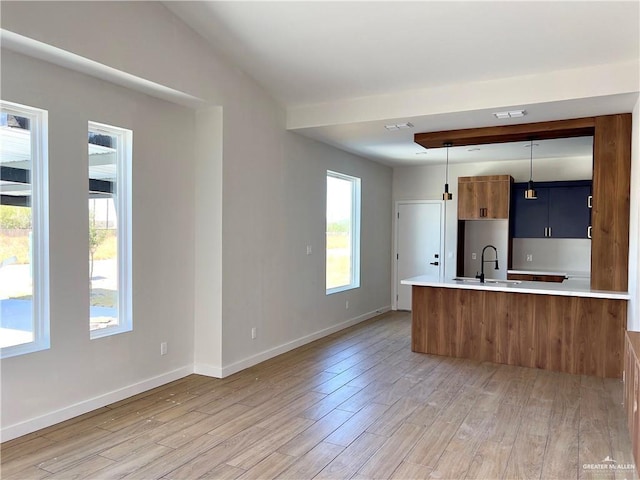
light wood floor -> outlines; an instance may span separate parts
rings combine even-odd
[[[633,464],[622,405],[622,383],[618,381],[412,353],[410,349],[410,316],[406,313],[390,313],[328,337],[222,380],[193,375],[2,445],[2,479],[70,478],[195,479],[285,479],[372,478],[524,479],[637,478],[634,471],[592,470],[583,466],[602,465],[607,456],[621,464]]]

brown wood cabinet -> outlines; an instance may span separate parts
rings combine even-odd
[[[627,300],[519,293],[485,290],[412,286],[412,350],[417,352],[487,361],[512,365],[603,377],[622,377],[623,356],[627,309]]]
[[[562,275],[540,274],[524,274],[508,273],[506,278],[510,280],[531,281],[551,282],[558,283],[562,283],[566,277]]]
[[[628,430],[631,438],[633,455],[636,465],[640,465],[640,415],[638,404],[640,401],[640,363],[639,359],[640,349],[640,332],[627,332],[625,338],[624,363],[624,394],[623,398],[625,409],[627,414]]]
[[[513,181],[512,177],[508,175],[495,175],[491,176],[458,177],[458,220],[494,219],[509,219],[510,194],[511,186]]]

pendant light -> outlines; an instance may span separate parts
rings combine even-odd
[[[532,200],[537,199],[537,193],[535,189],[534,190],[534,185],[532,179],[532,169],[533,149],[534,145],[533,143],[533,139],[531,139],[530,150],[531,154],[530,155],[530,178],[528,182],[527,188],[524,193],[525,199]]]
[[[446,173],[444,191],[442,197],[444,201],[452,200],[452,193],[449,192],[448,175],[449,152],[449,147],[451,147],[453,143],[445,143],[444,145],[446,148]]]

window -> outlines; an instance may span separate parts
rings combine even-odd
[[[360,287],[360,179],[331,171],[327,171],[326,206],[326,293],[329,294]]]
[[[5,358],[49,348],[49,280],[48,233],[48,170],[47,111],[2,101],[0,105],[0,165],[1,169],[0,196],[0,339],[1,357]]]
[[[88,134],[88,161],[89,183],[88,209],[89,221],[89,267],[88,271],[90,287],[90,325],[91,339],[132,330],[132,308],[131,227],[131,165],[132,131],[90,122]]]

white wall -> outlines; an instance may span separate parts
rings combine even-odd
[[[529,160],[519,160],[517,161],[503,161],[476,163],[454,164],[449,165],[450,190],[453,194],[453,200],[445,202],[446,219],[445,228],[445,278],[453,278],[456,274],[457,230],[457,177],[465,176],[511,174],[516,182],[528,181],[530,170]],[[430,166],[398,167],[394,168],[393,179],[393,200],[441,199],[444,185],[445,171],[444,165]],[[591,179],[592,175],[592,169],[591,158],[574,158],[572,159],[542,159],[534,160],[534,181],[575,180]]]
[[[512,268],[518,270],[529,270],[559,272],[563,272],[568,274],[589,277],[591,268],[591,240],[587,239],[530,238],[514,238],[512,252]],[[526,261],[527,255],[532,255],[532,261]]]
[[[24,422],[35,428],[114,400],[113,393],[126,388],[121,394],[151,387],[190,372],[193,352],[194,264],[192,253],[194,238],[193,190],[194,186],[193,147],[194,115],[190,110],[22,55],[2,50],[2,99],[45,109],[49,111],[51,346],[48,350],[2,360],[2,424],[5,436],[22,432]],[[90,341],[88,327],[89,293],[88,283],[87,132],[89,120],[133,130],[133,332]],[[159,343],[168,341],[169,355],[160,356]]]
[[[326,333],[389,308],[391,299],[391,267],[388,253],[391,249],[391,169],[294,134],[278,130],[277,118],[269,122],[274,132],[262,132],[252,139],[264,148],[276,139],[284,155],[275,162],[267,162],[263,156],[256,153],[248,154],[231,165],[225,163],[223,239],[223,345],[234,345],[223,349],[223,375],[227,374]],[[361,178],[362,202],[361,229],[361,288],[330,295],[325,295],[325,236],[326,174],[328,169]],[[257,328],[257,338],[253,341],[250,334],[253,326]],[[312,255],[306,255],[306,245],[312,246]],[[349,309],[344,308],[349,299]]]
[[[228,62],[158,2],[18,2],[2,5],[2,28],[60,49],[60,59],[68,52],[204,100],[197,112],[166,106],[182,113],[174,115],[140,107],[137,94],[100,82],[84,102],[71,102],[75,109],[94,109],[104,114],[92,120],[134,128],[134,145],[150,149],[155,157],[133,171],[142,185],[134,185],[134,250],[134,314],[152,317],[167,329],[149,331],[136,324],[134,333],[105,339],[59,353],[53,350],[11,359],[3,367],[3,434],[5,439],[105,403],[103,395],[122,398],[151,375],[166,375],[185,365],[208,375],[225,375],[390,308],[391,169],[285,131],[285,111],[259,85]],[[324,279],[325,172],[331,169],[362,177],[362,288],[326,297]],[[64,193],[68,210],[54,218],[73,235],[74,242],[52,234],[52,252],[57,251],[52,274],[56,287],[68,292],[87,275],[80,274],[81,260],[73,260],[86,227],[71,222],[69,212],[86,210],[75,187]],[[19,86],[26,65],[39,63],[18,56],[11,65],[2,57],[3,93],[20,90],[22,103],[39,106],[56,101],[50,88],[41,89],[31,78]],[[58,290],[51,318],[59,323],[86,311],[86,301],[63,298]],[[51,399],[42,399],[42,358],[64,357],[64,368],[48,372],[60,393]],[[104,370],[112,354],[128,366],[125,374],[94,378],[86,385],[78,386],[97,364]],[[93,85],[96,80],[47,65],[51,72],[39,76],[66,91],[74,91],[62,78],[83,78],[82,82]],[[187,233],[161,230],[161,239],[156,242],[158,207]],[[71,171],[69,178],[57,176],[58,183],[86,181],[86,172]],[[168,338],[170,354],[160,361],[158,343]],[[56,127],[49,134],[63,143],[71,134]],[[162,141],[146,144],[157,123]],[[166,128],[175,124],[183,135],[174,140]],[[141,95],[143,105],[163,103]],[[115,95],[112,91],[127,97],[125,108]],[[81,153],[77,144],[75,156],[65,156],[64,161],[72,161]],[[249,332],[254,325],[259,336],[252,341]],[[313,255],[306,256],[306,244],[313,246]],[[66,114],[71,123],[80,112]],[[137,127],[143,113],[147,126]],[[174,291],[184,294],[174,301]],[[49,58],[47,49],[37,53]],[[171,175],[183,175],[176,183]],[[35,102],[42,95],[47,102]]]

